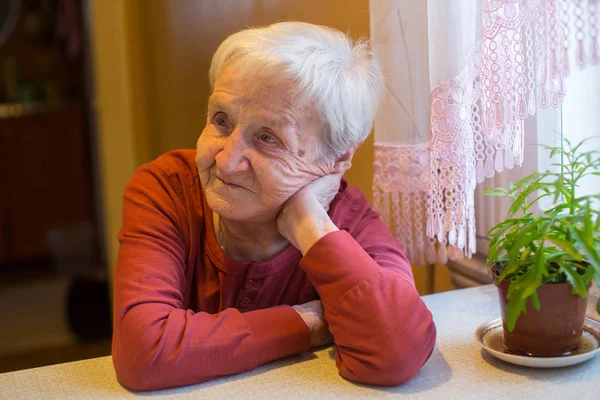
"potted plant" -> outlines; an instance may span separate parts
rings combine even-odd
[[[513,200],[506,219],[494,226],[489,232],[490,244],[488,253],[487,268],[499,290],[503,321],[504,345],[510,350],[534,356],[555,356],[570,353],[580,345],[585,316],[588,290],[593,280],[600,286],[600,186],[597,194],[577,197],[576,189],[586,175],[600,175],[600,150],[582,151],[584,141],[574,146],[565,138],[565,146],[558,147],[544,146],[550,153],[551,158],[557,156],[563,161],[555,165],[559,171],[548,171],[532,174],[515,183],[511,183],[508,189],[500,188],[485,190],[486,195],[511,197]],[[548,202],[550,206],[544,209],[540,206]],[[600,300],[596,306],[600,313]]]

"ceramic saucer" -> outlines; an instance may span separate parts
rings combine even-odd
[[[586,318],[582,337],[582,344],[579,349],[567,355],[554,357],[536,357],[528,356],[516,353],[509,350],[503,345],[503,335],[502,322],[501,317],[480,325],[475,332],[475,339],[487,352],[497,358],[507,362],[528,367],[545,368],[563,367],[577,364],[586,361],[590,359],[600,352],[600,322]]]

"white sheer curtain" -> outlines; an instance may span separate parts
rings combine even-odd
[[[480,36],[481,6],[479,0],[437,0],[421,1],[399,0],[378,0],[370,2],[371,36],[373,48],[382,65],[386,79],[386,94],[379,112],[375,120],[375,171],[373,189],[375,207],[400,241],[405,243],[407,255],[414,264],[420,265],[446,259],[446,245],[436,249],[435,240],[426,234],[426,227],[431,171],[430,157],[431,147],[431,92],[435,89],[441,101],[433,106],[448,107],[443,105],[446,87],[439,85],[459,77],[462,70],[465,79],[476,73],[476,61],[470,54]],[[467,57],[473,60],[470,66],[464,63]],[[455,156],[465,158],[458,148]],[[475,97],[475,93],[469,92],[464,97]],[[453,256],[460,256],[454,247]],[[473,215],[468,217],[474,225]]]
[[[370,2],[372,43],[386,73],[387,91],[383,105],[375,121],[375,153],[374,206],[392,229],[398,239],[407,244],[407,254],[416,265],[475,254],[477,241],[474,202],[476,185],[504,170],[522,164],[526,151],[524,147],[525,119],[539,108],[558,107],[566,95],[565,79],[574,65],[582,67],[599,62],[600,0],[435,0],[421,1],[399,0],[374,0]]]
[[[426,250],[435,252],[434,241],[426,237],[425,232],[429,175],[429,135],[430,105],[429,98],[430,86],[429,77],[428,28],[427,1],[378,0],[370,2],[371,38],[373,48],[382,66],[386,81],[385,97],[375,120],[376,137],[373,193],[374,206],[399,240],[405,244],[407,256],[415,263],[423,265]]]

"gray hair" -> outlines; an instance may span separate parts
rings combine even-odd
[[[361,39],[354,42],[345,34],[335,29],[301,22],[284,22],[267,26],[242,30],[227,37],[214,54],[209,73],[209,79],[212,93],[215,80],[228,60],[234,57],[236,62],[241,61],[248,72],[267,71],[282,74],[296,82],[295,93],[302,104],[306,101],[314,103],[320,112],[327,134],[323,138],[324,144],[318,150],[321,156],[337,158],[364,141],[369,135],[384,85],[382,71],[369,49],[367,40]]]

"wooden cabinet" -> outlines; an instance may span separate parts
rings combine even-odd
[[[76,232],[80,229],[95,231],[93,185],[84,110],[83,106],[75,105],[14,118],[0,119],[0,263],[50,259],[56,255],[56,242],[52,237],[65,232]],[[95,238],[93,233],[88,240]]]

